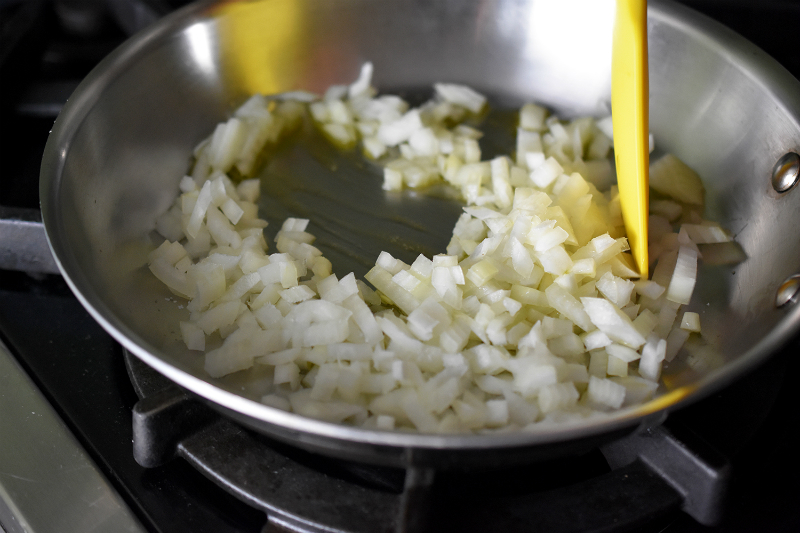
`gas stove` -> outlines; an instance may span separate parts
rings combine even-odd
[[[670,415],[664,425],[583,454],[511,469],[442,471],[381,468],[325,458],[273,442],[215,414],[123,350],[83,309],[58,275],[44,244],[38,217],[38,165],[51,124],[71,92],[94,65],[132,33],[183,3],[158,0],[9,0],[0,0],[0,124],[0,330],[0,531],[88,531],[256,533],[274,531],[408,532],[423,531],[800,531],[800,489],[794,481],[800,473],[800,462],[794,448],[800,434],[792,380],[799,370],[800,337],[792,341],[764,365],[724,391]],[[698,0],[684,2],[742,33],[800,77],[800,54],[793,50],[793,29],[800,17],[800,8],[792,2]]]

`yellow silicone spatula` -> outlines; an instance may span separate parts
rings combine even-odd
[[[634,260],[643,279],[648,277],[648,247],[649,155],[648,90],[647,7],[646,0],[616,0],[616,14],[613,37],[612,74],[612,114],[615,158],[622,214]]]

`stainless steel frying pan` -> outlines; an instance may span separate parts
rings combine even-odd
[[[41,170],[42,214],[52,251],[67,282],[95,319],[126,348],[167,377],[245,425],[276,438],[323,453],[383,464],[501,464],[582,450],[639,426],[659,423],[669,410],[708,395],[760,364],[798,329],[800,309],[774,305],[780,284],[800,270],[800,191],[776,192],[771,181],[773,166],[785,153],[800,150],[800,84],[772,59],[727,29],[678,5],[652,0],[649,11],[651,128],[660,149],[676,153],[704,177],[709,199],[706,214],[731,230],[750,258],[733,267],[703,267],[691,308],[701,314],[706,345],[698,352],[681,354],[664,375],[666,385],[654,400],[630,411],[573,426],[549,426],[536,432],[483,435],[432,435],[357,429],[309,419],[259,404],[258,373],[212,381],[202,370],[202,359],[183,348],[177,324],[186,311],[146,269],[146,254],[155,244],[152,234],[155,218],[173,202],[193,147],[253,91],[275,93],[299,89],[321,92],[330,84],[351,82],[363,61],[373,61],[379,90],[422,96],[435,81],[463,82],[490,96],[497,109],[534,99],[565,115],[607,114],[610,92],[610,46],[613,3],[609,0],[380,1],[356,0],[267,0],[248,2],[202,2],[176,12],[132,38],[98,66],[76,90],[56,122],[46,147]],[[392,195],[382,192],[378,170],[320,144],[294,147],[267,167],[261,214],[274,222],[288,216],[309,217],[320,246],[341,273],[363,274],[382,248],[406,259],[442,251],[461,207],[449,200],[413,194]],[[510,141],[510,131],[500,122],[488,137],[500,145]]]

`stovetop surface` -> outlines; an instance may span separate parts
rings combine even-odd
[[[42,280],[26,279],[26,274],[4,272],[0,282],[0,330],[9,349],[16,354],[37,354],[33,356],[24,355],[18,359],[100,467],[148,529],[162,533],[176,532],[221,533],[259,532],[265,521],[264,514],[247,506],[214,485],[183,461],[175,460],[159,468],[145,469],[134,461],[132,450],[131,411],[138,398],[127,375],[120,346],[88,315],[60,278],[52,275]]]
[[[131,452],[131,410],[138,399],[127,375],[120,348],[84,310],[59,277],[0,271],[0,336],[149,532],[259,533],[265,525],[265,513],[247,506],[212,483],[180,459],[155,468],[145,469],[136,463]],[[705,528],[681,512],[647,530],[677,531],[800,531],[800,484],[800,458],[795,446],[800,440],[800,417],[797,412],[794,379],[800,369],[800,339],[796,339],[768,363],[740,382],[703,401],[671,415],[694,429],[731,460],[734,472],[729,509],[720,527]],[[13,99],[18,104],[2,106],[0,140],[0,206],[38,208],[38,167],[42,149],[59,104],[93,65],[125,38],[125,31],[111,22],[87,38],[64,33],[44,46],[32,47],[30,57],[39,57],[35,85],[21,85],[0,81],[3,102]],[[800,20],[800,7],[792,2],[704,1],[683,2],[703,11],[752,40],[799,77],[800,57],[794,42],[794,28]],[[43,31],[58,32],[56,18],[46,1],[30,0],[43,10],[33,17]],[[575,460],[591,474],[608,469],[598,451]],[[14,2],[3,2],[1,10]]]

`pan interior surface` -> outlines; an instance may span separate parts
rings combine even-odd
[[[797,311],[774,308],[776,288],[800,266],[800,234],[785,229],[797,227],[797,192],[775,194],[768,181],[773,164],[787,151],[798,151],[799,84],[768,57],[724,28],[670,3],[651,2],[649,17],[651,130],[660,149],[675,153],[703,176],[708,198],[705,216],[730,229],[749,257],[741,265],[702,267],[690,309],[701,314],[703,339],[688,347],[666,371],[662,396],[639,408],[577,426],[550,426],[536,433],[484,435],[429,435],[362,430],[305,419],[257,403],[265,384],[258,368],[215,381],[205,375],[202,357],[185,349],[178,324],[189,312],[147,269],[147,254],[159,243],[153,232],[156,218],[171,206],[195,146],[252,93],[272,94],[300,90],[322,93],[330,85],[352,82],[365,60],[375,64],[374,84],[380,91],[424,99],[435,81],[464,83],[487,95],[495,111],[486,120],[487,153],[512,150],[515,123],[509,110],[527,101],[541,102],[563,116],[609,114],[612,0],[505,0],[489,3],[466,2],[266,0],[253,2],[195,3],[140,33],[102,63],[77,90],[54,126],[42,165],[42,211],[51,246],[68,283],[97,320],[128,349],[161,372],[249,426],[308,448],[380,462],[403,462],[402,450],[479,450],[552,444],[602,434],[648,421],[664,409],[704,396],[754,366],[789,337],[798,320]],[[381,170],[353,153],[343,153],[313,140],[284,148],[263,171],[261,215],[269,221],[268,241],[287,216],[311,219],[309,230],[340,276],[352,271],[361,278],[383,249],[410,263],[419,254],[443,253],[462,206],[446,194],[386,193],[381,189]]]

